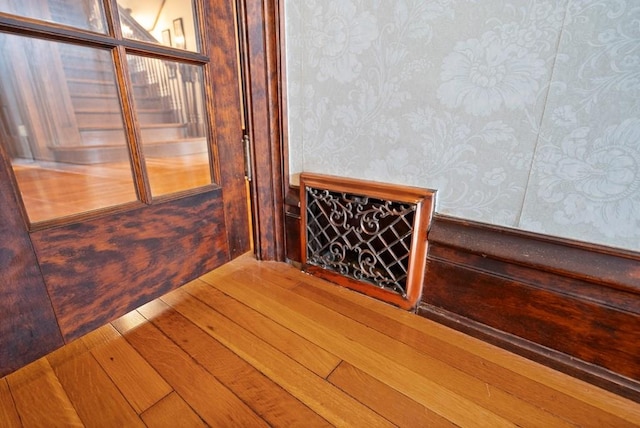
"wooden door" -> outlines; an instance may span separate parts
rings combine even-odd
[[[49,0],[32,10],[34,2],[26,2],[21,6],[0,6],[0,36],[4,69],[14,70],[2,79],[3,109],[3,128],[0,155],[0,377],[68,342],[250,250],[242,140],[243,132],[241,109],[235,1],[194,0],[192,20],[177,15],[160,38],[148,38],[125,14],[133,13],[114,0]],[[166,174],[157,156],[174,166],[184,164],[180,152],[194,149],[203,141],[206,170],[185,167],[179,179]],[[72,184],[99,180],[106,170],[118,170],[130,185],[130,190],[116,191],[116,181],[104,182],[90,198],[79,198]],[[102,95],[105,104],[91,105],[82,94],[98,92],[109,78],[77,74],[69,64],[73,61],[95,73],[107,70],[113,84]],[[14,158],[20,139],[29,140],[32,147],[42,147],[43,158],[22,163]],[[32,53],[15,47],[39,45],[39,52],[55,59],[34,69]],[[76,121],[83,146],[55,136]],[[121,123],[122,143],[111,143],[113,127],[111,120]],[[50,82],[52,74],[66,74],[66,86]],[[56,188],[46,180],[62,171],[65,175]],[[172,90],[189,108],[175,107],[179,100],[167,100]],[[145,105],[142,96],[156,90],[156,101]],[[169,132],[180,132],[179,144],[169,144]],[[109,66],[86,67],[91,57],[108,59],[92,62]],[[94,163],[97,156],[107,156],[109,165]],[[163,117],[166,123],[148,123],[150,117]],[[155,72],[154,83],[139,84]],[[46,210],[60,205],[62,215]],[[20,117],[22,123],[11,123],[10,117]],[[13,57],[7,54],[9,42],[13,48]],[[19,95],[29,100],[18,105]],[[177,73],[186,76],[176,84]],[[187,34],[192,24],[195,34]],[[80,171],[92,171],[84,177]]]

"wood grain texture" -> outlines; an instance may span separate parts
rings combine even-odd
[[[5,427],[16,427],[20,426],[20,419],[14,404],[6,379],[0,379],[0,426]]]
[[[0,376],[11,372],[62,345],[63,342],[47,292],[43,278],[38,268],[36,256],[27,231],[26,224],[21,214],[22,210],[12,186],[15,185],[9,164],[3,150],[0,146],[0,243],[0,307]]]
[[[536,426],[629,427],[640,426],[640,404],[409,312],[308,275],[285,264],[258,262],[250,257],[241,257],[185,287],[155,300],[5,378],[0,378],[0,409],[14,409],[24,418],[7,427],[71,425],[75,424],[121,426],[137,424],[132,397],[111,380],[132,375],[128,363],[112,365],[110,376],[94,357],[99,349],[121,348],[123,339],[168,383],[172,391],[139,415],[147,426],[255,426],[366,426],[385,425],[404,426]],[[268,343],[283,342],[270,328],[249,331],[253,324],[243,324],[242,317],[254,310],[343,360],[325,380]],[[157,374],[141,375],[134,380],[155,391]],[[214,301],[226,305],[225,316],[209,305]],[[463,389],[468,386],[467,400],[452,388]],[[501,390],[513,396],[506,399]],[[452,389],[436,386],[448,384]],[[507,403],[514,409],[503,409]]]
[[[291,394],[299,398],[303,403],[332,424],[346,426],[366,425],[371,427],[380,426],[391,426],[387,421],[357,401],[325,381],[300,364],[221,315],[199,300],[197,292],[195,296],[178,289],[161,298],[188,319],[257,368]]]
[[[280,47],[277,2],[261,0],[241,0],[240,5],[240,13],[245,17],[244,25],[241,29],[241,41],[246,51],[245,73],[251,78],[247,82],[246,98],[249,109],[249,133],[252,142],[255,170],[253,176],[252,188],[254,195],[255,252],[261,260],[284,260],[285,253],[284,232],[284,216],[282,210],[284,194],[283,183],[284,181],[281,132],[281,125],[279,51]]]
[[[242,327],[258,336],[319,376],[325,378],[334,370],[341,360],[327,351],[259,313],[252,310],[238,301],[231,299],[223,293],[200,281],[195,281],[186,285],[182,288],[188,292],[198,293],[199,298],[226,317],[233,319]]]
[[[63,426],[68,427],[83,427],[83,423],[59,380],[46,359],[41,358],[6,377],[22,424],[27,427]]]
[[[325,427],[330,424],[296,398],[288,393],[280,386],[205,332],[197,327],[189,320],[158,300],[144,306],[140,310],[157,327],[189,354],[272,426],[293,427]]]
[[[435,215],[429,233],[428,266],[418,313],[519,353],[547,365],[627,396],[640,399],[640,370],[638,330],[640,311],[640,257],[637,253],[609,248]],[[296,192],[292,187],[288,193],[285,210],[292,213],[287,224],[286,236],[293,246],[300,238]],[[301,262],[301,254],[287,249],[288,259]]]
[[[95,358],[136,412],[140,414],[148,409],[172,391],[172,389],[167,383],[133,347],[123,337],[117,337],[104,344],[94,347],[90,352]]]
[[[285,215],[285,234],[286,250],[285,254],[288,261],[301,263],[302,259],[301,250],[300,208],[299,189],[295,188],[289,187],[286,194],[284,207]]]
[[[119,392],[116,386],[90,353],[85,353],[74,357],[54,368],[56,375],[77,411],[85,427],[121,426],[134,427],[145,427],[135,411],[127,401]]]
[[[224,216],[226,223],[230,255],[232,259],[250,250],[249,222],[246,206],[248,196],[246,192],[244,166],[242,107],[239,90],[240,82],[236,37],[235,15],[232,1],[205,1],[204,25],[209,29],[207,43],[211,60],[207,72],[213,91],[206,95],[212,108],[212,114],[215,124],[216,148],[214,160],[219,169],[224,201]]]
[[[527,284],[521,279],[505,278],[497,275],[498,269],[493,270],[491,274],[471,269],[466,269],[434,260],[429,266],[430,277],[426,302],[501,330],[636,379],[640,380],[640,312],[629,312],[624,308],[616,308],[598,301],[563,294],[545,288],[553,282]],[[484,265],[483,257],[469,256],[470,264]]]
[[[467,340],[446,341],[434,334],[433,328],[425,325],[423,330],[417,328],[421,324],[411,323],[405,324],[396,317],[381,314],[380,309],[387,309],[379,302],[369,300],[370,307],[363,307],[356,297],[336,287],[327,287],[320,281],[311,281],[307,280],[295,289],[296,293],[345,315],[389,336],[395,338],[429,356],[443,361],[447,364],[479,379],[489,385],[495,386],[517,397],[522,397],[531,404],[555,414],[562,413],[565,420],[584,427],[593,424],[600,426],[617,426],[624,425],[624,421],[614,415],[599,412],[591,405],[575,399],[575,392],[567,391],[559,392],[554,385],[547,384],[545,378],[538,372],[529,378],[529,371],[520,372],[498,358],[509,355],[504,352],[488,351],[497,359],[488,361],[486,354],[478,355],[474,352],[480,344]],[[269,267],[280,269],[275,264]]]
[[[576,376],[631,397],[640,398],[640,331],[637,327],[640,320],[640,296],[633,281],[637,264],[632,254],[550,238],[436,216],[431,230],[427,272],[419,313],[478,336]],[[598,271],[603,273],[602,281],[595,276]]]
[[[640,253],[558,238],[533,233],[442,216],[436,216],[430,235],[430,241],[475,254],[481,254],[499,260],[594,283],[601,287],[605,286],[640,294]]]
[[[203,428],[208,427],[204,422],[177,393],[172,392],[141,415],[142,420],[148,428],[175,428],[179,426],[194,428],[202,427]]]
[[[374,331],[345,317],[323,308],[311,301],[298,297],[295,293],[260,279],[260,285],[248,278],[243,279],[254,286],[250,293],[245,287],[238,287],[239,276],[232,274],[221,280],[212,281],[213,286],[317,344],[328,349],[344,360],[377,378],[415,401],[428,406],[433,410],[458,424],[469,425],[474,418],[481,417],[494,426],[512,426],[506,419],[449,389],[451,385],[443,386],[441,382],[447,382],[446,378],[429,378],[424,375],[428,369],[420,366],[420,356],[403,353],[406,349],[397,341],[386,340]],[[382,346],[385,352],[379,352]],[[321,326],[317,320],[322,320]],[[500,405],[500,400],[494,404]],[[463,386],[457,385],[458,390]],[[412,378],[412,382],[405,381]]]
[[[232,1],[218,2],[198,2],[198,27],[204,30],[202,53],[181,52],[181,61],[205,64],[207,82],[206,103],[211,135],[215,138],[214,160],[216,180],[224,189],[198,189],[206,193],[176,201],[151,200],[139,145],[136,141],[141,135],[132,112],[133,102],[129,75],[119,74],[118,84],[124,96],[121,100],[128,135],[132,143],[133,170],[139,199],[151,207],[135,202],[105,211],[86,213],[74,218],[48,220],[35,226],[39,229],[31,235],[42,265],[38,267],[12,186],[9,163],[3,153],[0,175],[0,215],[8,221],[0,226],[0,237],[5,243],[0,250],[0,308],[2,315],[0,326],[0,345],[5,352],[0,353],[0,374],[6,373],[98,327],[120,315],[250,249],[241,141],[242,131],[234,5]],[[115,39],[79,31],[56,24],[43,24],[16,17],[5,20],[5,28],[29,36],[60,39],[89,45],[113,48],[115,65],[124,65],[126,49]],[[84,205],[90,198],[72,199],[80,193],[77,188],[69,188],[61,184],[67,197],[64,202],[80,210],[102,208],[114,201],[108,198],[119,192],[118,187],[102,186],[99,205]],[[172,54],[160,46],[138,46],[138,50],[167,59]],[[129,184],[126,201],[136,200],[133,189]],[[124,170],[130,184],[131,167],[127,164]],[[60,119],[71,110],[51,113]],[[183,184],[195,178],[195,171],[193,175],[179,181]],[[59,141],[56,137],[42,141]],[[51,125],[58,130],[61,123]]]
[[[428,409],[364,372],[347,363],[343,362],[336,369],[327,380],[339,387],[350,395],[361,401],[400,427],[425,427],[429,426],[448,427],[455,427],[456,425]]]
[[[299,306],[311,318],[324,319],[325,323],[341,334],[353,339],[364,346],[357,354],[353,354],[351,349],[339,355],[359,368],[370,373],[380,373],[377,364],[371,366],[382,354],[392,362],[378,363],[386,366],[386,371],[400,373],[414,379],[417,384],[425,386],[420,390],[403,389],[403,392],[424,405],[431,404],[433,400],[427,397],[431,391],[439,391],[440,395],[451,395],[462,406],[466,399],[479,404],[497,415],[520,424],[528,422],[541,425],[564,426],[564,422],[528,403],[523,403],[516,397],[494,384],[489,395],[487,391],[487,383],[481,380],[473,373],[466,373],[455,368],[451,364],[443,363],[441,357],[431,356],[423,352],[417,352],[414,347],[403,343],[398,337],[382,334],[377,328],[371,331],[370,324],[354,322],[352,313],[347,311],[336,313],[326,310],[334,305],[327,305],[327,309],[321,309],[314,300],[291,296],[291,304]],[[394,384],[394,374],[385,372],[381,378],[390,384]],[[439,373],[439,377],[432,379],[426,373]],[[296,294],[304,286],[300,286],[293,291]],[[281,293],[270,289],[275,296]],[[369,354],[368,360],[362,356]],[[463,420],[463,412],[458,415]],[[430,380],[434,380],[434,384],[430,385]]]
[[[62,227],[34,232],[32,237],[51,299],[65,340],[70,341],[106,323],[186,282],[191,280],[228,260],[224,221],[219,190],[163,203],[120,214]]]
[[[164,378],[180,396],[184,398],[204,421],[211,426],[238,426],[267,427],[266,423],[242,401],[172,341],[151,324],[144,324],[130,331],[124,335],[133,346]]]

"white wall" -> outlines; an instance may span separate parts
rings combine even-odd
[[[194,14],[193,0],[188,1],[180,0],[169,0],[164,4],[153,34],[158,41],[162,40],[161,34],[163,30],[169,29],[171,34],[171,39],[175,48],[175,41],[176,35],[174,31],[174,25],[173,21],[178,18],[182,18],[186,45],[186,49],[192,51],[200,51],[196,37]]]
[[[285,0],[286,22],[290,172],[310,171],[438,189],[437,212],[449,215],[552,235],[640,251],[640,24],[640,4],[633,0]]]

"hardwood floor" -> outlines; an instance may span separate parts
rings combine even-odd
[[[27,212],[31,222],[38,222],[113,206],[137,200],[129,162],[119,162],[85,165],[45,162],[31,162],[19,161],[12,164]],[[204,153],[162,158],[146,158],[146,166],[153,196],[155,197],[211,184],[211,177],[208,154]]]
[[[248,254],[127,315],[0,380],[0,427],[96,426],[100,427],[253,426],[363,426],[458,426],[613,427],[640,426],[640,405],[422,318],[307,275],[286,264],[254,261]]]

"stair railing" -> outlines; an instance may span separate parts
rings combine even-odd
[[[204,114],[202,110],[203,100],[202,76],[198,67],[192,65],[137,56],[130,56],[129,61],[134,83],[142,91],[144,96],[157,98],[159,108],[171,110],[173,120],[177,123],[185,124],[187,137],[196,138],[205,136]],[[133,39],[157,43],[158,41],[148,32],[123,8],[119,8],[123,23],[128,26],[132,33],[129,37]]]

